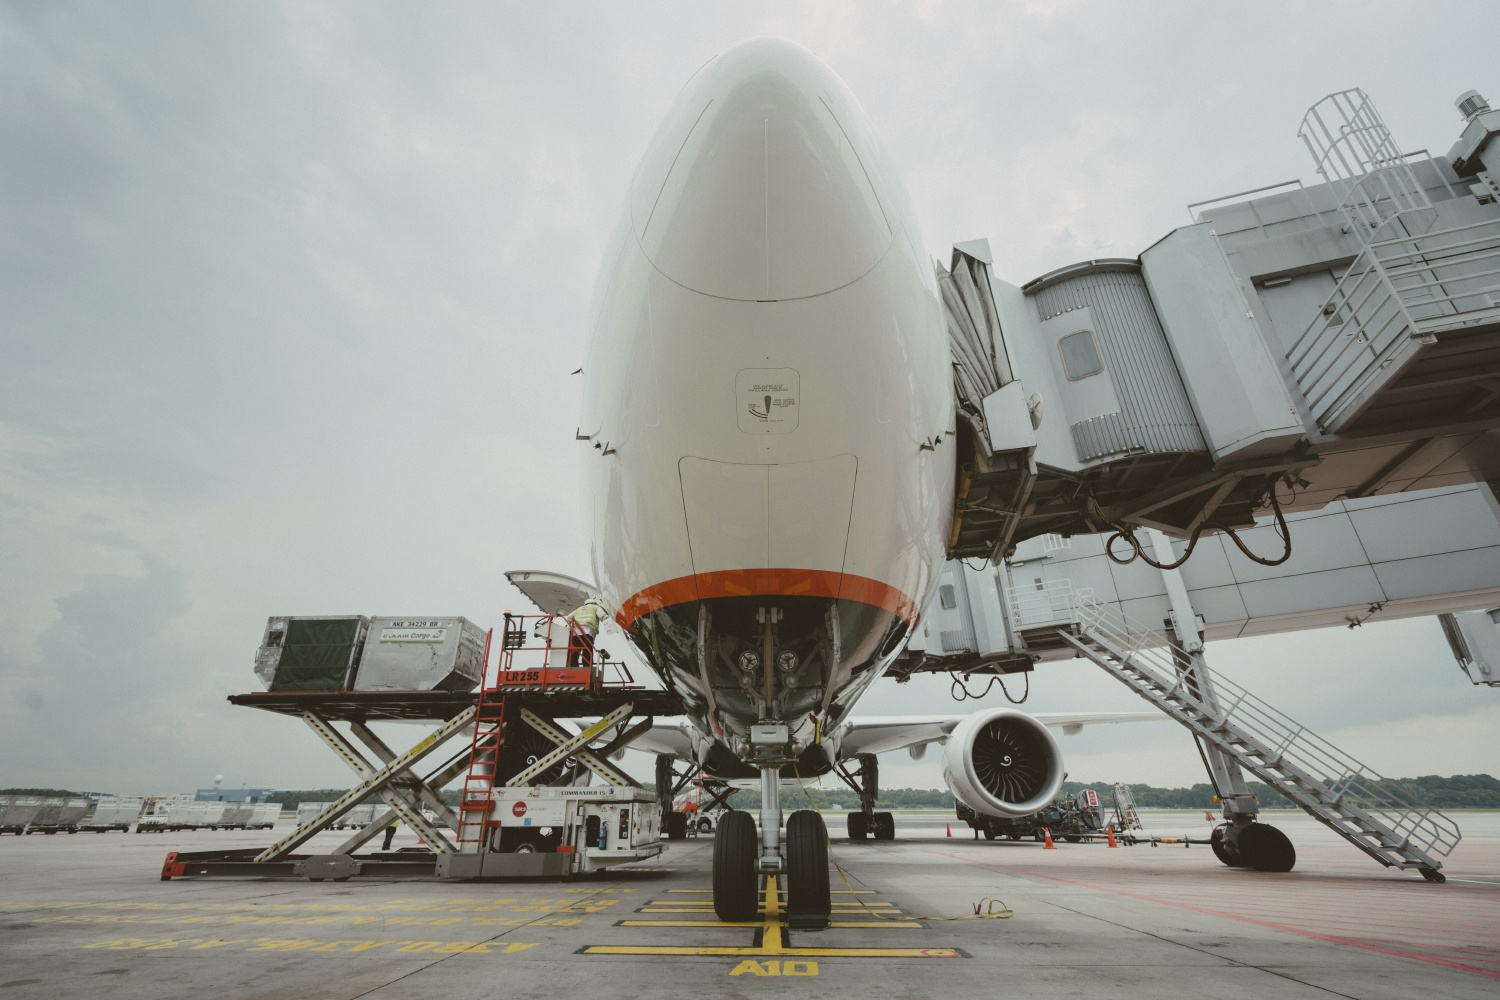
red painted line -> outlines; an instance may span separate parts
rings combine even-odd
[[[1020,875],[1029,875],[1069,885],[1105,892],[1247,923],[1297,935],[1469,972],[1483,976],[1500,979],[1500,971],[1485,969],[1432,955],[1380,946],[1350,938],[1316,932],[1277,922],[1260,920],[1185,903],[1155,898],[1147,895],[1095,885],[996,864],[978,861],[945,852],[928,850],[927,852],[982,866],[1003,870]]]
[[[1458,912],[1451,920],[1436,920],[1419,911],[1407,910],[1398,900],[1363,900],[1359,907],[1364,911],[1383,909],[1402,910],[1408,919],[1405,923],[1397,923],[1376,919],[1371,922],[1360,921],[1359,926],[1414,926],[1413,921],[1420,919],[1422,928],[1451,928],[1468,933],[1476,933],[1476,924],[1494,923],[1498,915],[1493,911]],[[1284,905],[1271,901],[1245,901],[1226,895],[1221,897],[1197,897],[1198,901],[1221,904],[1232,899],[1237,907],[1253,912],[1261,910],[1273,911],[1277,916],[1285,914],[1305,914],[1308,918],[1341,920],[1348,919],[1346,910],[1312,908],[1291,903]]]
[[[809,596],[857,601],[890,611],[909,623],[914,623],[917,612],[915,602],[899,589],[876,580],[852,574],[806,569],[775,568],[771,569],[749,569],[703,573],[676,578],[644,589],[624,601],[615,619],[626,630],[640,616],[665,607],[702,599],[738,596]]]

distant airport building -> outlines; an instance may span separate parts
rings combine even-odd
[[[253,802],[263,801],[266,796],[276,790],[268,788],[252,788],[228,789],[216,788],[197,789],[194,801]]]

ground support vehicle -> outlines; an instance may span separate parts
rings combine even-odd
[[[636,787],[566,787],[514,786],[494,790],[491,813],[495,820],[479,850],[438,856],[436,867],[437,876],[465,878],[528,875],[568,875],[600,870],[609,866],[649,859],[662,853],[659,807],[651,791]]]
[[[661,816],[654,796],[609,762],[659,717],[683,714],[676,694],[636,687],[624,667],[580,641],[575,629],[561,616],[506,616],[499,664],[480,691],[268,691],[229,697],[232,703],[299,718],[359,777],[356,785],[267,848],[169,853],[160,872],[163,880],[195,876],[293,877],[338,881],[356,877],[467,878],[579,874],[660,854]],[[316,835],[334,827],[373,794],[382,800],[372,819],[329,854],[299,851]],[[436,727],[406,752],[393,751],[368,728],[375,721],[426,722]],[[354,853],[385,830],[394,818],[417,832],[426,847],[392,852]],[[437,790],[465,775],[459,809],[447,806]],[[519,662],[534,654],[538,664]],[[446,757],[433,771],[421,771]]]
[[[1054,838],[1074,843],[1106,836],[1111,829],[1119,836],[1126,832],[1116,819],[1108,818],[1097,791],[1086,789],[1071,796],[1059,796],[1049,808],[1031,815],[1016,817],[991,816],[980,814],[960,801],[956,803],[956,817],[967,823],[978,835],[983,834],[986,839],[1034,840],[1044,841],[1049,833]]]

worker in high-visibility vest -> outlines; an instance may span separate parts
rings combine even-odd
[[[593,664],[594,638],[598,633],[601,621],[605,614],[603,608],[595,600],[590,600],[567,616],[567,620],[578,628],[572,631],[569,656],[569,668],[591,669]]]

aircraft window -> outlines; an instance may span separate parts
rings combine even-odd
[[[941,606],[945,609],[951,610],[956,608],[956,599],[955,590],[952,585],[942,585],[940,588],[940,598]]]
[[[1078,380],[1103,372],[1103,365],[1093,331],[1089,330],[1081,330],[1061,338],[1058,343],[1066,375],[1071,380]]]

